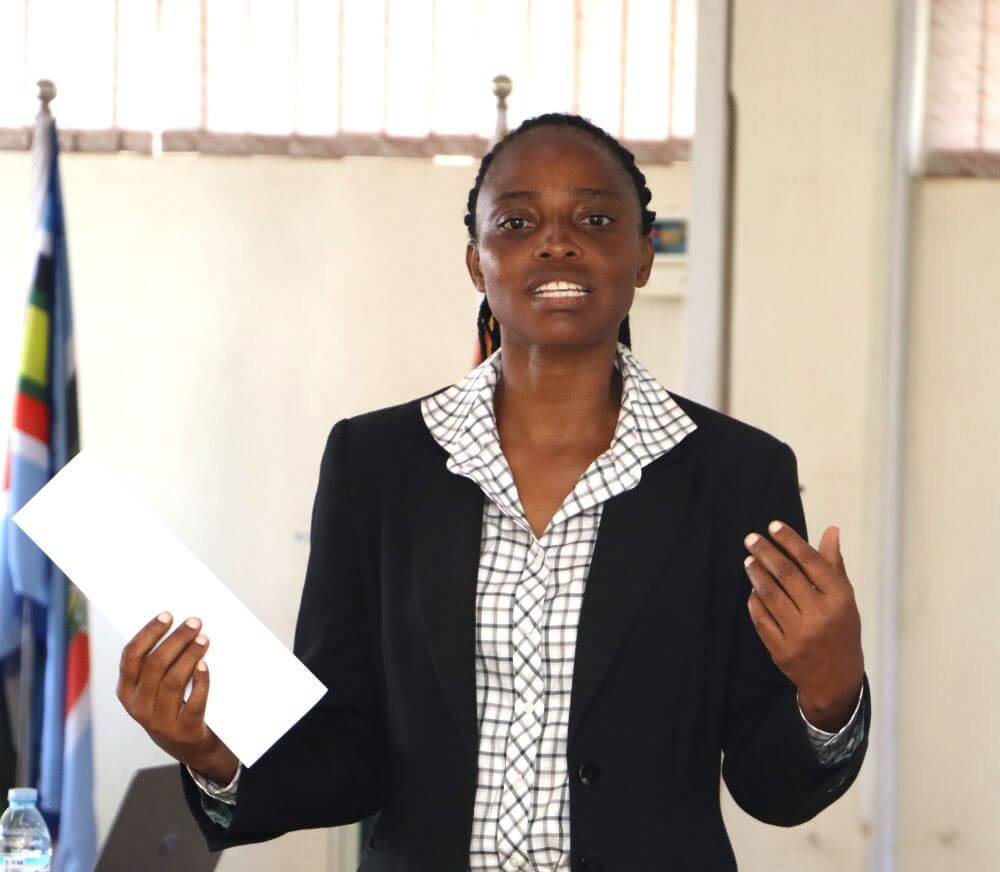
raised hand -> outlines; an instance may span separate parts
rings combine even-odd
[[[751,555],[744,561],[753,589],[747,602],[754,627],[778,668],[795,684],[803,714],[816,727],[833,732],[847,724],[858,700],[864,673],[860,616],[841,553],[839,527],[826,528],[817,551],[787,524],[772,520],[769,529],[777,545],[752,532],[743,540]]]
[[[209,672],[203,657],[210,641],[200,632],[201,622],[198,618],[190,618],[182,624],[153,651],[154,646],[172,624],[172,616],[165,612],[148,623],[125,646],[121,656],[117,696],[126,710],[146,731],[157,745],[179,761],[198,771],[228,783],[235,776],[239,763],[235,755],[205,724],[204,715],[209,687]],[[186,703],[182,697],[188,681],[192,681],[192,690]]]

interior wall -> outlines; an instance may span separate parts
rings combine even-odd
[[[876,679],[880,532],[880,488],[889,186],[894,8],[893,0],[845,0],[835,4],[797,0],[734,0],[732,74],[735,109],[732,413],[784,439],[796,451],[810,543],[816,547],[825,528],[836,524],[861,613],[866,667],[873,687],[873,718],[879,718],[880,692]],[[865,869],[873,820],[872,793],[879,749],[871,746],[860,776],[846,796],[804,826],[788,829],[764,825],[743,814],[723,790],[725,818],[741,868],[753,872],[839,872]]]
[[[1000,649],[997,625],[1000,603],[992,545],[1000,531],[1000,464],[996,457],[1000,410],[996,355],[1000,305],[1000,249],[997,245],[996,217],[1000,210],[1000,179],[922,179],[914,186],[913,287],[910,297],[903,575],[901,613],[902,715],[899,732],[900,792],[899,869],[909,872],[973,872],[996,868],[1000,857],[1000,794],[997,790],[1000,767],[989,750],[1000,731],[1000,706],[993,691]]]
[[[290,646],[308,551],[309,520],[322,450],[330,427],[340,418],[414,398],[458,380],[471,367],[478,296],[465,270],[463,210],[477,167],[438,167],[428,160],[376,158],[334,160],[66,154],[62,159],[76,325],[82,446],[103,453],[149,507]],[[133,769],[168,761],[124,711],[114,695],[122,640],[97,613],[91,621],[98,829],[102,839]],[[1,408],[10,409],[30,251],[30,155],[0,153],[0,293],[5,308],[0,351]],[[354,826],[344,839],[315,830],[226,853],[220,870],[353,870]],[[638,296],[631,312],[633,349],[664,385],[683,393],[684,300]],[[689,167],[645,167],[657,211],[684,215],[689,202]],[[663,290],[677,278],[674,269],[657,264],[648,289]]]

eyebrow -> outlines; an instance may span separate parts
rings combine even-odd
[[[494,199],[495,204],[506,200],[529,199],[537,199],[540,192],[529,190],[513,190],[499,193]],[[570,190],[571,194],[578,195],[607,196],[622,201],[621,196],[614,190],[589,187],[575,187]]]

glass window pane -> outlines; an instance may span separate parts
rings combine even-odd
[[[52,106],[52,111],[63,128],[110,128],[113,116],[114,33],[114,0],[93,0],[85,4],[72,0],[33,0],[28,6],[28,30],[27,51],[29,88],[34,92],[34,83],[41,78],[51,79],[57,86],[57,97]]]
[[[432,56],[433,42],[432,0],[389,0],[388,71],[386,118],[386,131],[392,135],[413,136],[427,135],[430,128],[433,60]]]
[[[33,113],[36,109],[26,76],[24,52],[25,46],[25,10],[23,4],[0,3],[0,127],[16,128],[30,124]]]
[[[340,95],[340,72],[338,55],[340,18],[340,3],[334,0],[298,0],[298,20],[299,24],[297,60],[298,69],[296,80],[297,99],[295,108],[296,128],[301,133],[311,135],[330,135],[336,133],[338,126]]]
[[[343,42],[343,71],[344,81],[341,123],[344,131],[381,131],[384,124],[384,101],[385,15],[384,0],[342,0],[345,38]]]

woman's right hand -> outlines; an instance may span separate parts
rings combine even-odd
[[[239,765],[238,757],[205,725],[204,716],[209,686],[208,668],[202,658],[208,646],[208,639],[200,633],[201,621],[197,618],[190,618],[182,624],[151,653],[154,646],[172,624],[172,616],[165,611],[146,625],[125,646],[121,656],[117,696],[126,710],[146,731],[155,743],[178,761],[206,775],[227,783],[234,777]],[[192,690],[186,703],[183,698],[184,689],[193,677]]]

